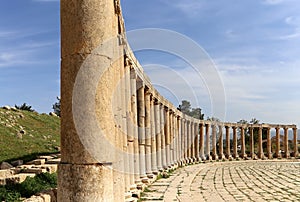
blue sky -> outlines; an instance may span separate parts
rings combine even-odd
[[[300,56],[300,3],[296,0],[210,0],[153,0],[149,1],[131,0],[123,0],[122,5],[127,31],[148,28],[157,28],[173,30],[190,38],[199,44],[209,55],[215,64],[223,83],[226,96],[226,120],[235,122],[241,119],[250,119],[254,116],[262,122],[279,123],[295,123],[300,125],[300,88]],[[8,0],[1,3],[0,12],[0,105],[10,105],[27,103],[40,112],[50,112],[53,104],[59,94],[59,67],[60,63],[59,24],[59,0]],[[191,100],[193,105],[201,107],[206,115],[212,116],[210,94],[202,81],[195,77],[184,61],[169,54],[156,51],[143,51],[136,53],[137,57],[152,81],[162,93],[176,105],[183,99]],[[191,96],[179,81],[173,79],[170,69],[188,80],[188,88],[193,88],[195,93]]]

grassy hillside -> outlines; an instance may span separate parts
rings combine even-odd
[[[0,162],[5,161],[9,162],[16,159],[23,159],[24,161],[28,161],[36,157],[36,155],[41,154],[54,153],[58,152],[58,148],[60,145],[60,121],[59,117],[51,116],[44,114],[39,114],[35,112],[32,112],[20,110],[8,110],[0,108]]]

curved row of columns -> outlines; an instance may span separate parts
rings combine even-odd
[[[58,201],[124,201],[125,194],[150,182],[160,172],[182,165],[199,161],[217,159],[246,158],[244,129],[250,128],[250,158],[259,158],[272,157],[270,128],[276,128],[276,147],[275,156],[280,158],[280,128],[284,128],[284,136],[283,141],[285,157],[290,157],[288,138],[288,129],[292,127],[294,136],[294,156],[298,156],[297,145],[297,129],[295,125],[245,125],[226,123],[218,123],[198,120],[183,114],[179,111],[167,100],[162,97],[154,88],[127,44],[125,34],[125,28],[119,0],[61,0],[61,55],[62,59],[61,70],[61,152],[62,156],[58,172]],[[263,153],[263,128],[267,129],[267,153]],[[258,129],[258,152],[254,152],[254,131]],[[241,152],[238,152],[238,133],[237,129],[241,129]],[[222,143],[225,135],[225,144]]]
[[[278,157],[290,157],[290,150],[288,144],[288,129],[292,129],[294,138],[293,142],[294,148],[292,156],[298,156],[297,143],[297,130],[296,125],[253,124],[248,124],[226,123],[198,120],[183,114],[167,102],[150,86],[146,86],[145,82],[136,74],[136,69],[132,67],[131,72],[132,78],[136,78],[138,84],[137,95],[133,93],[131,97],[137,97],[136,101],[131,100],[131,102],[137,102],[137,114],[138,129],[139,155],[140,155],[139,162],[135,161],[135,168],[139,167],[138,174],[135,174],[135,182],[141,181],[146,182],[159,172],[183,164],[206,160],[211,160],[239,158],[245,158],[260,159]],[[276,148],[274,153],[272,153],[271,142],[271,128],[276,128]],[[246,155],[246,149],[245,130],[249,129],[250,137],[249,145],[250,151]],[[283,146],[284,156],[281,156],[280,150],[280,131],[281,127],[284,131]],[[267,135],[266,139],[267,145],[267,150],[264,154],[263,147],[263,129],[267,130]],[[254,143],[254,129],[258,130],[258,142]],[[254,151],[254,144],[257,144],[257,152]],[[133,80],[130,85],[135,85]],[[240,148],[238,150],[238,140]],[[131,86],[130,89],[136,89]]]

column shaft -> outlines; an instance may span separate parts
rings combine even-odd
[[[207,160],[211,160],[210,149],[210,133],[208,132],[210,132],[209,128],[210,130],[210,126],[211,125],[207,124],[205,125],[206,129],[206,132],[205,130],[206,134],[206,158]]]
[[[249,128],[250,132],[250,156],[253,160],[255,157],[254,144],[254,140],[253,127],[251,127]]]
[[[264,157],[263,149],[262,140],[262,127],[259,127],[258,138],[258,142],[259,140],[258,145],[258,158],[261,159]]]
[[[140,89],[139,87],[137,95],[138,101],[138,125],[139,145],[139,152],[140,172],[140,178],[145,178],[147,177],[146,173],[146,169],[145,148],[146,141],[144,140],[146,139],[145,132],[145,92],[145,88],[143,84],[139,83]]]
[[[230,143],[230,131],[229,133],[230,128],[229,126],[225,126],[226,140],[226,157],[227,159],[231,158],[231,154]]]
[[[196,122],[194,126],[195,140],[194,144],[195,148],[195,158],[197,162],[200,160],[199,149],[199,124],[197,123]]]
[[[280,143],[280,128],[277,127],[275,128],[276,132],[276,153],[275,151],[276,158],[281,158]]]
[[[270,159],[273,157],[271,143],[271,137],[270,128],[267,128],[267,157]]]
[[[217,140],[216,136],[217,130],[216,125],[213,125],[211,126],[212,130],[212,157],[215,161],[216,160],[218,159],[217,150],[217,143],[216,138]]]
[[[241,153],[240,157],[243,158],[247,157],[245,150],[246,150],[245,145],[245,128],[244,127],[240,127],[241,133]]]
[[[205,157],[205,153],[204,149],[205,147],[204,134],[204,124],[201,123],[200,126],[200,144],[199,142],[200,146],[200,156],[202,161],[204,161],[206,159]]]
[[[233,156],[234,158],[238,158],[237,145],[237,136],[236,127],[234,126],[232,127],[233,131]]]
[[[284,143],[283,141],[284,144],[285,158],[290,158],[290,155],[288,141],[288,129],[286,126],[284,129]]]
[[[137,102],[137,93],[136,80],[137,76],[135,70],[133,69],[131,69],[130,76],[131,96],[131,107],[132,131],[133,140],[134,154],[134,167],[135,183],[138,184],[140,183],[140,172],[139,157],[139,153],[138,126],[138,121]]]
[[[156,154],[157,160],[157,167],[159,171],[161,171],[163,170],[162,163],[162,143],[161,134],[162,132],[160,114],[160,104],[156,101],[154,105],[155,115],[155,127],[156,145],[156,150],[157,156]]]
[[[219,157],[220,159],[224,159],[225,158],[223,148],[223,132],[222,125],[219,125]]]
[[[298,151],[298,147],[297,132],[297,128],[293,128],[293,142],[294,150],[293,155],[294,157],[298,157],[299,152]]]
[[[156,146],[157,144],[156,133],[155,110],[155,106],[154,102],[155,100],[152,96],[151,99],[150,109],[151,121],[150,123],[151,127],[151,167],[152,173],[156,175],[158,174],[157,161],[157,153]]]
[[[161,122],[161,134],[162,150],[162,164],[164,169],[167,169],[168,168],[166,154],[167,153],[166,150],[167,150],[166,147],[165,127],[166,123],[165,114],[165,110],[163,105],[162,104],[160,108],[161,116],[160,114]]]

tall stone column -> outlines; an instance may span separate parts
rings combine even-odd
[[[130,68],[130,64],[126,59],[125,76],[125,86],[126,92],[125,103],[127,110],[126,117],[127,133],[127,137],[128,151],[127,149],[128,155],[127,153],[128,158],[127,171],[129,175],[130,179],[129,180],[129,185],[134,188],[135,184],[134,165],[134,138],[132,117],[131,98],[131,83],[130,79],[131,77]]]
[[[262,138],[262,127],[259,127],[258,140],[259,141],[258,144],[258,157],[259,159],[263,159],[264,155],[263,151]]]
[[[271,142],[271,135],[270,130],[271,130],[268,126],[267,131],[267,156],[269,159],[273,158],[272,150],[271,145],[272,147]]]
[[[174,163],[177,167],[178,163],[178,155],[179,157],[178,149],[179,147],[178,143],[179,145],[178,138],[179,140],[178,129],[178,123],[177,116],[175,113],[173,117],[174,127],[174,141],[173,139],[174,145]]]
[[[284,146],[285,156],[283,157],[287,158],[290,158],[290,155],[288,143],[288,129],[286,126],[284,129],[284,142],[283,140]]]
[[[240,127],[241,133],[241,153],[240,157],[242,158],[246,158],[247,156],[245,150],[245,128],[244,127]]]
[[[224,150],[223,147],[223,132],[222,125],[217,126],[219,127],[219,158],[223,160],[224,159],[225,159],[224,151],[222,150]]]
[[[124,183],[122,179],[122,173],[119,177],[119,184],[114,187],[115,177],[118,169],[114,151],[114,147],[122,150],[122,146],[116,139],[118,130],[113,123],[114,121],[114,112],[111,111],[111,99],[117,84],[110,78],[115,78],[116,68],[123,68],[124,62],[122,58],[117,59],[121,54],[123,47],[116,45],[117,40],[112,40],[113,45],[101,50],[103,54],[96,54],[92,52],[101,44],[107,40],[117,36],[118,32],[118,14],[115,10],[114,1],[105,2],[100,0],[87,0],[75,1],[61,0],[60,6],[61,12],[61,153],[62,157],[58,170],[58,201],[70,202],[89,201],[93,200],[98,201],[120,201],[124,200]],[[98,138],[99,128],[104,141],[100,142],[96,141],[90,143],[89,148],[86,147],[90,136]],[[99,66],[104,68],[107,67],[110,71],[104,72],[99,72]],[[94,149],[99,152],[96,157],[90,152]],[[112,153],[108,154],[104,149],[111,149]],[[96,82],[102,74],[100,82]],[[115,188],[117,195],[113,194]],[[110,144],[111,148],[106,147]],[[109,87],[111,91],[106,88]]]
[[[146,142],[145,129],[145,88],[144,84],[140,81],[138,86],[139,87],[137,92],[138,104],[138,127],[139,147],[139,152],[140,172],[140,178],[144,180],[147,179],[146,170],[146,162],[145,153],[146,155],[145,146]]]
[[[212,130],[212,156],[213,160],[217,160],[218,159],[217,148],[216,135],[217,131],[215,130],[217,130],[216,125],[213,125],[211,126]]]
[[[146,170],[146,174],[148,178],[152,178],[153,176],[152,170],[151,167],[152,167],[151,164],[151,94],[149,90],[150,89],[146,89],[145,94],[145,139],[145,154]]]
[[[174,116],[173,111],[170,110],[169,113],[169,121],[170,137],[169,143],[170,147],[170,163],[173,168],[174,165],[174,129],[173,116],[173,114]]]
[[[140,176],[139,154],[139,148],[138,129],[138,121],[137,102],[137,86],[136,88],[137,81],[137,77],[136,73],[134,69],[131,69],[130,76],[131,96],[131,110],[132,128],[133,143],[134,151],[134,166],[135,184],[139,184],[141,183]]]
[[[199,125],[200,124],[196,123],[194,125],[195,143],[194,141],[195,149],[195,159],[197,163],[200,159],[199,148]]]
[[[189,148],[188,141],[189,134],[188,131],[188,121],[189,120],[185,119],[185,126],[184,130],[185,132],[184,136],[185,134],[184,147],[184,152],[185,156],[184,154],[185,159],[185,163],[187,164],[189,163],[188,154],[188,146]]]
[[[231,156],[230,143],[230,131],[229,133],[230,128],[229,126],[225,126],[226,140],[226,158],[229,159],[233,156]]]
[[[210,132],[209,134],[210,130],[209,131],[210,127],[210,124],[206,124],[205,126],[206,128],[206,132],[205,130],[206,134],[206,158],[207,160],[211,160],[212,159],[210,153]]]
[[[155,127],[156,143],[156,147],[157,167],[159,171],[163,171],[162,162],[162,142],[161,133],[162,129],[161,127],[160,110],[160,105],[156,99],[154,104],[155,116]]]
[[[177,117],[178,127],[178,161],[179,165],[182,165],[183,162],[181,161],[183,160],[182,153],[182,120],[180,116]]]
[[[250,156],[253,160],[255,157],[254,144],[254,140],[253,127],[251,127],[249,128],[250,132]]]
[[[194,124],[192,120],[190,123],[190,158],[189,156],[190,162],[194,162],[195,152],[194,137],[195,139],[194,128]]]
[[[293,129],[293,140],[294,152],[293,156],[296,157],[298,157],[299,152],[298,151],[298,146],[297,133],[297,129],[295,126]]]
[[[185,165],[186,161],[186,120],[184,119],[181,120],[182,126],[181,125],[182,132],[182,136],[181,141],[182,139],[182,144],[180,145],[182,145],[181,149],[182,147],[182,161]]]
[[[154,104],[155,99],[152,95],[151,98],[150,108],[151,122],[150,121],[151,128],[151,167],[152,173],[156,175],[158,174],[157,161],[157,153],[156,146],[157,144],[156,133],[155,110],[155,102]]]
[[[167,150],[165,132],[166,122],[165,112],[165,108],[162,104],[160,108],[161,116],[160,114],[161,122],[161,134],[162,150],[162,164],[164,169],[167,169],[168,168],[167,161],[167,154],[166,150]]]
[[[166,159],[167,167],[170,168],[171,166],[170,149],[170,120],[169,116],[170,116],[169,112],[169,108],[167,107],[165,107],[165,134],[166,150]]]
[[[232,127],[233,133],[233,156],[234,158],[238,158],[237,145],[237,133],[236,128],[237,130],[236,126],[234,126]]]
[[[281,158],[280,147],[280,128],[278,127],[275,128],[276,132],[276,153],[275,151],[276,158]]]
[[[204,124],[200,123],[200,156],[202,161],[204,161],[206,159],[204,149],[205,145],[204,136]]]

